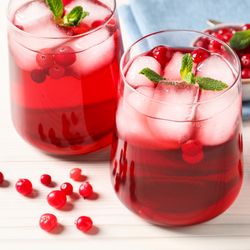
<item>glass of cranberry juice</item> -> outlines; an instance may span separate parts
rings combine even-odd
[[[72,155],[83,154],[98,150],[110,144],[115,121],[115,111],[117,104],[117,84],[119,77],[119,62],[122,49],[119,24],[116,13],[116,0],[63,0],[64,8],[64,16],[77,6],[81,6],[89,14],[76,26],[61,26],[55,22],[52,12],[44,0],[23,1],[11,0],[9,4],[8,18],[9,22],[8,30],[10,61],[10,71],[12,114],[14,124],[17,131],[23,138],[36,147],[48,153],[62,155]]]
[[[121,72],[123,80],[119,88],[119,99],[116,117],[116,129],[112,146],[111,167],[112,183],[119,199],[133,212],[150,222],[161,225],[174,226],[190,225],[203,222],[213,218],[225,211],[232,203],[239,193],[242,182],[243,164],[242,160],[241,105],[242,100],[240,74],[240,64],[236,55],[226,44],[211,36],[197,32],[176,30],[177,31],[165,31],[149,35],[136,42],[124,55],[121,60]],[[184,83],[180,74],[183,58],[187,53],[193,64],[191,70],[194,77],[204,79],[205,77],[226,83],[226,87],[222,91],[207,90],[201,85]],[[214,40],[221,50],[214,52],[196,47],[192,44],[201,37]],[[140,71],[146,68],[151,69],[163,78],[160,82],[148,78]]]

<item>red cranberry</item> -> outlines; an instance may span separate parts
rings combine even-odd
[[[104,22],[103,20],[96,20],[91,24],[91,28],[93,28],[93,29],[98,27],[102,25]]]
[[[72,184],[65,182],[67,183],[63,183],[60,187],[61,191],[62,191],[66,194],[64,195],[72,195],[73,191],[73,187]]]
[[[50,186],[51,184],[51,180],[52,182],[51,177],[51,176],[47,174],[43,174],[40,178],[41,183],[46,186]]]
[[[79,26],[75,26],[70,28],[70,29],[73,34],[74,35],[78,35],[83,34],[89,31],[90,29],[90,28],[87,24],[82,22],[82,23],[79,24]]]
[[[43,49],[36,55],[36,59],[37,63],[40,67],[44,69],[48,68],[52,66],[54,62],[54,58],[52,52],[52,50],[50,49]]]
[[[189,141],[182,145],[182,156],[185,161],[190,164],[195,164],[199,162],[203,159],[204,155],[203,153],[202,146],[199,142],[193,140],[189,140]]]
[[[0,172],[0,183],[1,185],[4,181],[4,176],[2,172]]]
[[[47,213],[48,214],[44,214],[40,217],[39,224],[42,230],[43,229],[45,231],[50,232],[57,227],[58,223],[57,221],[57,217],[55,215]]]
[[[250,54],[245,54],[247,55],[243,55],[241,58],[241,62],[243,67],[250,67]]]
[[[170,49],[164,46],[159,46],[155,48],[152,51],[152,56],[163,66],[161,67],[165,67],[166,63],[168,63],[172,57],[173,53]]]
[[[26,179],[19,179],[16,184],[16,190],[21,194],[25,196],[27,196],[31,194],[33,190],[32,183],[31,184],[30,180]]]
[[[204,37],[200,38],[197,42],[196,40],[195,46],[198,47],[204,48],[207,49],[210,42],[211,41],[207,38]]]
[[[79,194],[84,198],[90,198],[92,196],[93,192],[93,190],[92,185],[87,182],[85,183],[83,183],[79,188]]]
[[[191,55],[192,55],[193,62],[198,64],[199,63],[200,63],[206,59],[210,56],[210,53],[207,51],[201,48],[199,48],[197,49],[193,51],[192,51]]]
[[[216,34],[223,35],[227,33],[232,33],[232,29],[230,28],[222,28],[218,30],[217,32],[218,33]]]
[[[209,51],[216,52],[220,52],[223,48],[222,44],[219,43],[219,42],[215,40],[211,40],[208,47]]]
[[[45,81],[46,77],[46,72],[43,70],[36,69],[32,71],[31,74],[31,78],[34,82],[39,83],[41,83]]]
[[[82,216],[78,218],[75,222],[77,229],[83,232],[87,232],[88,231],[92,228],[93,224],[93,223],[90,217],[84,216]]]
[[[73,168],[72,170],[71,168],[70,174],[70,178],[71,178],[76,181],[79,181],[81,179],[82,171],[80,168]]]
[[[64,6],[67,5],[73,1],[74,0],[62,0]]]
[[[233,34],[231,31],[230,33],[226,33],[222,35],[223,40],[222,38],[222,40],[227,43],[230,41],[233,36]]]
[[[57,190],[50,192],[47,197],[47,202],[48,200],[49,205],[58,209],[62,208],[66,204],[67,200],[65,193],[61,191]]]
[[[249,30],[250,28],[250,24],[245,24],[242,28],[242,30]]]
[[[243,79],[247,79],[250,78],[250,68],[244,68],[242,71],[241,75]]]
[[[76,55],[74,51],[71,47],[67,46],[61,46],[63,47],[59,47],[55,52],[55,62],[59,65],[65,67],[72,65],[76,60]]]
[[[62,67],[58,65],[53,65],[53,66],[49,68],[49,76],[50,74],[51,78],[55,79],[59,79],[62,78],[65,74],[65,68]]]

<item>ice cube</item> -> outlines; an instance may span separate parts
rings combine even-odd
[[[92,73],[105,66],[111,63],[114,58],[115,54],[115,40],[114,35],[110,36],[110,32],[105,28],[103,28],[87,35],[73,40],[69,43],[67,45],[71,47],[74,51],[78,51],[77,56],[77,60],[72,66],[73,70],[78,74],[86,75]]]
[[[164,70],[164,77],[169,80],[174,81],[179,81],[181,80],[180,71],[182,62],[183,54],[179,52],[175,52],[172,58],[166,66]]]
[[[95,1],[84,0],[86,1],[80,0],[76,0],[74,1],[73,1],[66,6],[65,7],[66,13],[70,12],[75,6],[82,6],[84,10],[85,11],[89,12],[89,14],[88,16],[84,18],[84,22],[90,26],[91,26],[92,23],[97,20],[103,20],[103,21],[107,18],[112,14],[111,10],[107,8],[104,8],[106,7],[99,4],[93,2]]]
[[[155,102],[151,103],[150,107],[151,113],[154,118],[148,118],[148,124],[151,131],[157,139],[159,141],[165,144],[169,149],[179,148],[182,143],[190,139],[192,135],[193,129],[193,123],[191,122],[195,116],[195,106],[193,104],[197,98],[198,92],[197,87],[181,83],[175,85],[165,85],[159,84],[155,90],[154,97]]]
[[[237,121],[240,117],[240,111],[241,105],[240,96],[240,92],[236,85],[230,89],[226,89],[223,91],[214,91],[202,90],[200,93],[199,101],[201,104],[197,107],[196,116],[196,120],[203,120],[200,124],[200,128],[197,133],[197,139],[204,145],[209,145],[209,146],[222,144],[223,143],[230,139],[234,132]],[[205,60],[202,65],[198,69],[198,76],[208,77],[223,81],[229,85],[229,88],[233,84],[236,78],[232,70],[229,65],[221,56],[217,55],[213,55]]]
[[[157,60],[152,57],[148,56],[139,56],[134,60],[128,70],[127,75],[126,73],[126,78],[130,85],[134,87],[143,86],[154,86],[154,83],[151,81],[145,76],[141,74],[140,73],[141,70],[145,68],[149,68],[156,72],[156,73],[161,74],[161,66],[158,62]]]

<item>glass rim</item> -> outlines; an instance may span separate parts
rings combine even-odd
[[[15,26],[9,17],[9,13],[10,5],[13,0],[9,0],[9,1],[6,12],[7,24],[15,31],[26,36],[39,39],[49,39],[53,40],[78,38],[83,37],[96,32],[97,31],[105,27],[111,20],[114,16],[117,9],[117,5],[116,0],[112,0],[114,4],[114,5],[111,11],[113,11],[112,12],[108,19],[103,23],[95,28],[90,30],[90,31],[82,33],[82,34],[70,36],[69,35],[61,36],[41,36],[32,34],[24,31]],[[33,0],[28,1],[31,2],[35,0]]]
[[[166,29],[168,30],[163,30],[151,33],[144,36],[136,41],[131,45],[129,47],[123,54],[121,58],[120,65],[120,70],[123,82],[125,83],[124,85],[137,94],[152,101],[153,102],[161,104],[165,104],[190,105],[198,105],[208,103],[210,103],[222,97],[227,94],[230,90],[234,88],[236,84],[239,80],[241,76],[240,74],[241,70],[240,62],[238,57],[231,47],[221,40],[211,35],[203,33],[204,32],[194,30],[184,29]],[[237,75],[232,85],[220,94],[219,94],[214,97],[204,101],[195,101],[191,103],[184,103],[186,102],[181,103],[167,102],[157,100],[151,97],[145,95],[140,92],[129,84],[129,83],[126,79],[125,74],[127,63],[124,65],[125,60],[128,55],[135,45],[139,44],[142,41],[149,37],[164,33],[170,33],[173,32],[186,32],[190,33],[199,34],[208,38],[215,40],[227,48],[227,49],[233,56],[236,60],[236,73]]]

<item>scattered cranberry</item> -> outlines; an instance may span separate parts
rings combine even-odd
[[[210,53],[207,51],[201,48],[199,48],[197,49],[193,51],[192,51],[191,55],[192,55],[193,62],[198,64],[199,63],[200,63],[206,59],[210,56]]]
[[[245,24],[242,29],[243,30],[249,30],[250,28],[250,24]]]
[[[44,69],[48,68],[52,66],[54,62],[54,58],[52,52],[52,50],[50,49],[42,49],[38,54],[37,52],[36,59],[37,63],[40,67]]]
[[[241,58],[241,60],[242,66],[246,67],[250,67],[250,54],[245,54],[247,55],[243,55]]]
[[[31,194],[33,190],[32,183],[31,184],[30,180],[26,179],[19,179],[16,184],[16,190],[21,194],[25,196],[27,196]]]
[[[65,182],[67,183],[63,183],[60,187],[61,191],[62,191],[66,194],[64,195],[72,195],[73,191],[73,187],[72,184]]]
[[[33,81],[37,83],[41,83],[45,81],[46,77],[46,72],[43,70],[36,69],[31,72],[31,77]]]
[[[241,74],[243,79],[247,79],[250,78],[250,68],[245,68],[243,69]]]
[[[57,217],[55,215],[47,213],[48,214],[43,214],[40,218],[39,222],[41,229],[43,229],[45,231],[50,232],[57,227],[58,223],[57,221]]]
[[[51,177],[51,176],[47,174],[43,174],[40,178],[41,183],[46,186],[50,186],[51,184],[51,180],[52,182]]]
[[[81,25],[72,27],[70,29],[73,34],[74,35],[78,35],[83,34],[89,31],[90,29],[90,28],[87,24],[82,22],[82,23],[79,24]]]
[[[166,63],[172,58],[172,54],[173,54],[171,50],[164,46],[159,46],[155,48],[152,51],[152,56],[163,66],[161,67],[165,67]]]
[[[208,47],[209,51],[216,52],[220,52],[223,48],[222,44],[219,43],[219,42],[215,40],[211,40]]]
[[[55,62],[59,65],[65,67],[72,65],[76,60],[76,55],[74,51],[71,47],[67,46],[62,46],[57,49],[56,48],[55,55]]]
[[[55,190],[55,191],[50,192],[47,197],[47,202],[48,200],[49,205],[58,209],[62,208],[66,204],[67,200],[66,196],[64,192],[59,190]]]
[[[49,68],[49,76],[50,74],[51,78],[56,79],[58,79],[64,76],[65,74],[65,68],[62,67],[58,65],[53,65],[53,66]]]
[[[96,28],[102,25],[104,22],[103,20],[97,20],[95,21],[91,24],[91,28]]]
[[[87,232],[88,231],[92,228],[93,224],[93,223],[90,217],[84,216],[82,216],[78,218],[75,222],[77,229],[83,232]]]
[[[93,192],[93,190],[92,185],[87,182],[82,184],[81,184],[79,188],[79,194],[84,198],[90,198],[92,196]]]
[[[217,33],[217,34],[222,35],[229,33],[232,33],[232,29],[230,28],[222,28],[218,30]]]
[[[209,45],[210,41],[208,38],[202,37],[195,43],[196,48],[197,47],[199,47],[207,49]]]
[[[2,172],[0,172],[0,183],[1,185],[4,181],[4,176]]]
[[[79,181],[81,179],[82,171],[80,168],[73,168],[72,170],[71,168],[70,174],[70,178],[71,178],[76,181]]]

